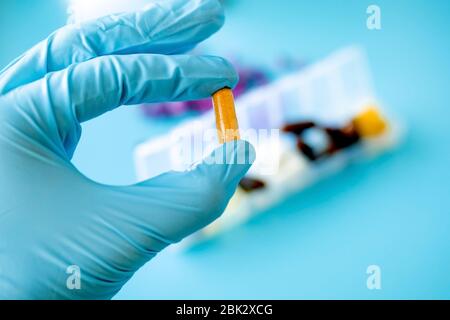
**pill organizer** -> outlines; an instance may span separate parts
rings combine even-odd
[[[187,245],[215,235],[264,211],[321,179],[337,172],[353,162],[376,156],[396,146],[404,131],[389,111],[382,107],[374,92],[364,51],[357,47],[349,47],[340,50],[313,64],[264,86],[255,89],[243,95],[236,100],[236,111],[242,138],[253,144],[257,154],[255,162],[247,174],[248,181],[241,183],[222,216],[210,225],[185,240],[182,244]],[[170,170],[184,171],[207,155],[219,145],[215,134],[211,134],[205,140],[205,132],[215,133],[215,121],[213,111],[192,120],[187,121],[165,135],[150,139],[136,147],[134,157],[137,176],[141,181]],[[313,161],[299,150],[299,138],[292,134],[283,130],[289,123],[319,123],[314,130],[310,130],[301,138],[318,150],[330,143],[330,139],[321,128],[346,128],[350,125],[357,128],[362,135],[349,147],[335,150],[319,161]],[[201,145],[200,149],[193,145]]]

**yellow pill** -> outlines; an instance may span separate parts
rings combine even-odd
[[[375,106],[367,106],[366,109],[355,117],[352,122],[355,127],[356,131],[363,137],[373,137],[378,136],[382,134],[387,130],[388,126],[386,121]]]
[[[218,135],[218,137],[220,144],[240,139],[238,123],[235,110],[234,97],[231,89],[226,87],[216,92],[212,95],[213,103],[215,112],[216,124]]]

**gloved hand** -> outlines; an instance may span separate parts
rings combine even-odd
[[[170,172],[133,186],[108,186],[97,183],[82,175],[70,162],[81,133],[80,123],[96,117],[121,105],[177,100],[206,98],[221,87],[236,85],[237,76],[230,64],[220,58],[205,56],[173,55],[193,47],[219,29],[223,22],[223,13],[218,0],[165,0],[141,12],[111,16],[83,24],[64,27],[17,59],[0,73],[0,298],[50,299],[54,298],[99,299],[112,297],[136,271],[162,249],[210,223],[222,213],[240,180],[249,168],[248,163],[217,164],[214,160],[218,153],[225,152],[228,158],[248,156],[249,162],[254,158],[254,151],[248,143],[240,142],[220,147],[206,160],[186,172]]]

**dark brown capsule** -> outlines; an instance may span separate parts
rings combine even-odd
[[[301,122],[289,124],[285,125],[282,129],[282,131],[295,134],[296,135],[300,135],[306,130],[312,128],[316,126],[314,122],[310,121],[305,121],[307,122]]]
[[[239,185],[243,190],[247,192],[251,192],[257,190],[259,190],[265,188],[266,184],[261,180],[253,178],[245,177],[240,181]]]

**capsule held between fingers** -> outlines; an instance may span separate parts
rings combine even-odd
[[[216,124],[218,135],[218,139],[221,144],[232,141],[238,140],[240,139],[239,128],[235,110],[234,96],[230,88],[225,87],[219,90],[212,95],[214,110],[215,112]]]

